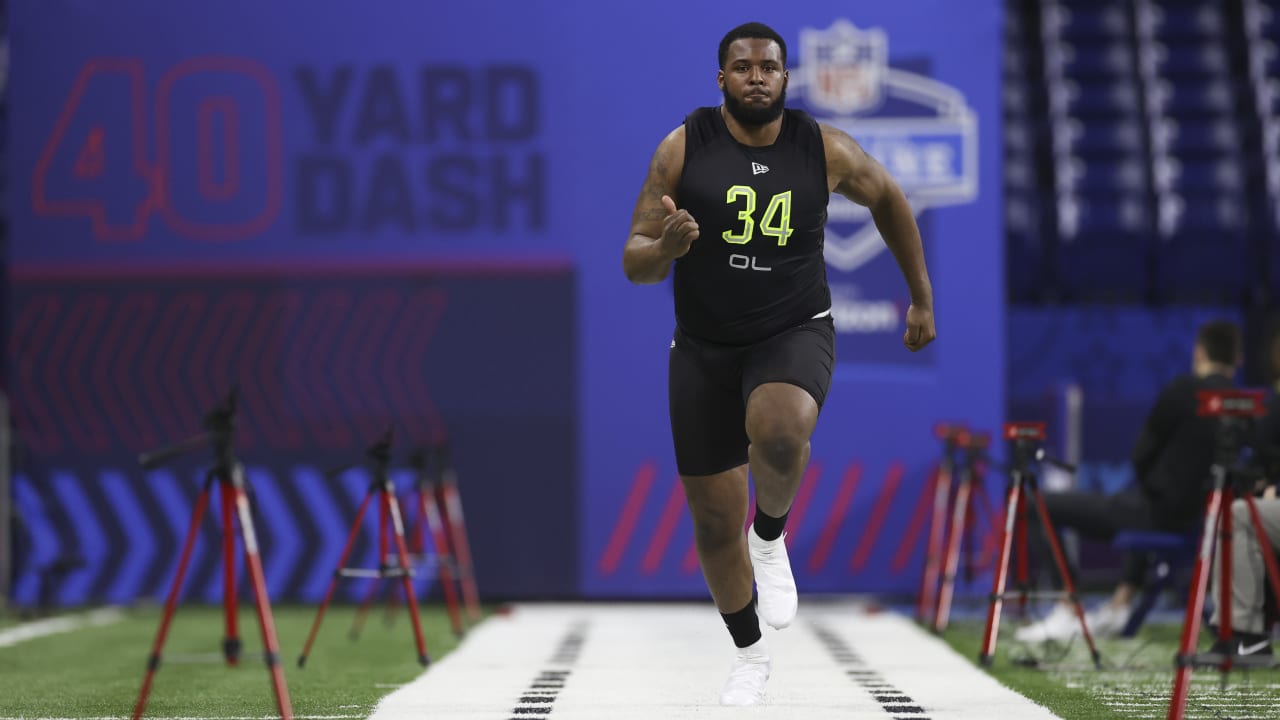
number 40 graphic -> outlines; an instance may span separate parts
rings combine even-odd
[[[273,222],[280,211],[283,183],[280,98],[277,82],[269,70],[251,59],[235,57],[198,57],[175,64],[159,79],[149,108],[143,63],[137,58],[98,58],[83,65],[40,155],[32,179],[32,205],[38,215],[89,218],[95,240],[136,241],[145,235],[150,217],[157,212],[174,234],[194,240],[233,241],[257,236]]]

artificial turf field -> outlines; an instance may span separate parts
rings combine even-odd
[[[119,619],[6,645],[1,638],[25,626],[11,614],[0,615],[0,718],[117,718],[130,716],[161,613],[155,608],[125,610]],[[1136,639],[1101,641],[1104,670],[1093,670],[1081,641],[1064,646],[1030,647],[1013,642],[1010,624],[1002,634],[991,676],[1062,718],[1165,718],[1172,681],[1172,660],[1178,639],[1176,623],[1148,623]],[[297,718],[368,718],[381,698],[420,675],[412,633],[404,608],[389,617],[381,606],[369,615],[358,640],[348,636],[357,612],[351,606],[331,607],[304,670],[295,664],[316,613],[313,606],[278,606],[274,610],[288,685]],[[145,715],[156,718],[267,718],[277,714],[261,652],[256,616],[249,610],[241,613],[241,635],[245,645],[240,665],[227,668],[220,655],[222,615],[218,607],[182,606],[175,617]],[[1218,672],[1197,670],[1186,718],[1280,718],[1280,670],[1233,671],[1222,689]],[[423,605],[422,616],[428,650],[436,662],[456,645],[442,607]],[[974,667],[982,631],[981,622],[965,620],[953,623],[943,639]],[[1036,658],[1038,669],[1016,663],[1019,658]],[[948,715],[935,713],[927,717],[944,720]]]

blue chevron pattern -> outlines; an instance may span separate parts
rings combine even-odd
[[[145,592],[148,567],[155,563],[162,547],[168,548],[174,545],[164,543],[162,534],[151,531],[145,514],[137,496],[129,488],[129,479],[123,474],[109,471],[102,474],[105,497],[119,512],[118,517],[124,529],[127,550],[122,555],[120,566],[111,576],[111,583],[106,595],[109,602],[116,603],[128,602],[136,595]]]
[[[58,469],[45,475],[19,474],[14,477],[14,496],[23,520],[24,546],[30,548],[14,584],[15,605],[54,604],[126,603],[142,599],[163,600],[171,586],[204,472],[199,470],[180,473],[109,468],[88,475]],[[357,468],[329,480],[315,467],[297,466],[281,470],[258,466],[246,468],[252,507],[271,601],[319,602],[328,584],[371,476]],[[215,487],[205,513],[181,595],[184,601],[218,603],[222,600],[221,501]],[[370,504],[348,566],[377,567],[377,502]],[[408,471],[392,473],[407,524],[417,520],[412,501],[413,476]],[[434,562],[420,566],[416,587],[425,597],[435,579]],[[338,599],[361,600],[367,584],[347,581],[340,586]],[[249,597],[241,557],[243,548],[237,539],[237,567],[241,597]]]

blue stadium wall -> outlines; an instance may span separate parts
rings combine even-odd
[[[237,447],[249,473],[272,599],[319,600],[369,477],[360,467],[335,475],[387,428],[395,431],[396,482],[407,500],[414,488],[404,458],[416,447],[447,439],[457,463],[482,594],[491,598],[704,596],[670,446],[665,395],[666,355],[673,325],[670,286],[632,287],[619,268],[631,210],[653,148],[694,106],[717,104],[715,48],[725,30],[749,19],[771,23],[790,45],[789,103],[852,133],[900,179],[918,213],[934,283],[940,341],[918,354],[903,349],[900,330],[907,298],[895,264],[859,208],[833,201],[827,243],[839,336],[834,386],[813,440],[813,463],[793,514],[791,548],[799,582],[807,591],[911,591],[923,553],[922,490],[936,461],[933,422],[949,418],[993,430],[1004,417],[1006,372],[1000,199],[1000,3],[911,0],[880,4],[747,2],[728,9],[684,3],[424,3],[405,0],[369,4],[135,2],[102,7],[58,0],[14,6],[9,134],[12,299],[9,316],[9,375],[19,442],[15,497],[22,519],[14,602],[64,604],[156,598],[168,587],[207,459],[199,453],[144,473],[136,453],[198,432],[201,417],[233,384],[242,390]],[[204,520],[187,598],[218,599],[217,524]],[[376,544],[367,521],[353,564],[376,563]]]

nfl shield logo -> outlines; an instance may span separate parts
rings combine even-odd
[[[839,20],[826,30],[802,30],[800,39],[806,101],[814,108],[840,115],[850,115],[873,108],[880,104],[884,76],[887,65],[887,37],[882,29],[860,30],[848,21]]]

